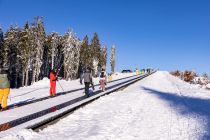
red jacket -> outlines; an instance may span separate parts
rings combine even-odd
[[[50,82],[56,82],[56,73],[52,72],[50,72]]]

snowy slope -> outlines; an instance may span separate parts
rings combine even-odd
[[[208,91],[186,83],[171,75],[167,72],[158,72],[136,83],[122,91],[105,96],[78,110],[69,116],[63,119],[56,124],[49,127],[38,133],[36,133],[30,130],[22,130],[17,133],[10,134],[2,139],[6,139],[37,140],[41,139],[46,140],[53,140],[51,139],[61,140],[66,139],[71,140],[82,140],[80,139],[97,140],[105,139],[112,140],[185,140],[210,139],[210,92]]]

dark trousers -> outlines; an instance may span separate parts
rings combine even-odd
[[[89,82],[85,82],[85,92],[86,96],[89,96],[89,89],[90,83]]]
[[[82,86],[83,82],[82,84],[83,76],[81,73],[80,78],[80,83]]]

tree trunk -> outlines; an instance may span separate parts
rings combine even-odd
[[[15,78],[15,88],[19,87],[18,86],[18,73],[16,71]]]
[[[36,70],[37,72],[36,68],[37,69],[35,64],[35,67],[33,69],[32,79],[32,83],[36,82],[35,81],[36,75]]]
[[[28,86],[28,75],[29,71],[27,67],[26,71],[25,84],[25,86]]]
[[[22,74],[22,82],[21,86],[23,87],[25,82],[25,71],[23,69]]]
[[[54,48],[52,51],[52,57],[51,55],[52,59],[52,61],[51,59],[52,63],[51,69],[54,69]],[[54,47],[54,46],[53,45],[53,47]]]
[[[39,69],[39,64],[37,63],[36,76],[35,82],[37,82],[39,79],[39,74],[40,72],[39,71],[40,67]]]

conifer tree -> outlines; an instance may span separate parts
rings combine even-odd
[[[54,32],[55,33],[51,33],[48,37],[49,44],[48,45],[48,51],[49,49],[48,53],[49,57],[49,61],[51,65],[51,69],[55,69],[55,64],[57,60],[56,55],[58,53],[59,39],[59,34]]]
[[[30,42],[30,29],[29,24],[27,21],[26,24],[25,24],[23,29],[20,33],[20,39],[17,45],[17,47],[20,53],[21,64],[22,68],[22,82],[21,86],[28,86],[28,82],[29,78],[28,76],[29,72],[30,60],[30,49],[31,51],[30,45],[31,47]]]
[[[65,42],[65,37],[60,35],[59,34],[57,41],[57,49],[56,53],[57,51],[56,56],[55,67],[56,71],[60,76],[64,77],[64,56],[65,52],[64,54]]]
[[[84,38],[82,42],[78,38],[73,31],[69,30],[63,37],[57,33],[52,33],[46,36],[42,17],[36,17],[31,25],[27,21],[22,29],[17,26],[11,26],[7,32],[4,35],[0,27],[0,67],[8,67],[10,75],[11,81],[11,87],[27,86],[41,79],[45,76],[48,76],[50,68],[54,68],[58,72],[62,75],[61,76],[67,80],[74,79],[78,77],[78,72],[82,68],[88,67],[92,68],[97,76],[97,72],[102,66],[106,66],[107,52],[107,48],[101,48],[100,42],[97,33],[94,33],[93,39],[91,40],[91,44],[89,44],[87,34]]]
[[[101,52],[100,56],[101,56],[99,60],[101,60],[99,62],[101,66],[101,68],[102,68],[106,69],[106,65],[107,61],[106,63],[107,59],[107,47],[106,46],[102,48],[101,47],[101,51],[100,54]]]
[[[52,40],[53,33],[50,33],[50,34],[46,36],[46,40],[44,45],[43,58],[42,73],[41,72],[42,77],[47,76],[48,78],[50,70],[52,66],[52,62],[51,64],[52,59],[51,56],[52,56],[51,54],[52,50],[51,52],[52,44],[53,41]]]
[[[20,37],[20,28],[16,25],[15,27],[11,26],[9,30],[6,32],[4,40],[5,40],[4,45],[4,60],[3,65],[4,67],[8,67],[9,73],[10,71],[10,76],[13,80],[11,82],[11,87],[19,87],[20,80],[21,74],[20,74],[22,69],[21,65],[21,61],[20,52],[22,50],[18,50],[17,45],[19,41]]]
[[[33,40],[32,44],[33,48],[32,55],[33,53],[32,58],[32,62],[31,62],[33,67],[33,71],[32,82],[33,83],[39,80],[40,72],[43,61],[44,44],[45,42],[45,32],[44,28],[43,19],[40,17],[35,17],[35,20],[31,28],[32,40]]]
[[[88,41],[88,36],[86,35],[83,40],[80,47],[80,64],[82,68],[89,67],[93,66],[92,65],[92,63],[89,57],[90,55],[89,56],[90,51]]]
[[[91,47],[90,45],[91,49],[91,54],[90,59],[92,59],[94,74],[93,72],[94,76],[96,76],[98,75],[98,68],[99,70],[102,66],[101,62],[100,64],[101,52],[101,48],[99,39],[97,33],[94,33],[94,34],[93,38],[91,42]]]
[[[14,35],[12,34],[14,34],[14,30],[13,26],[10,26],[10,28],[5,34],[4,38],[3,51],[3,67],[9,67],[9,51],[10,47],[12,44],[12,40],[14,39]]]
[[[77,78],[78,71],[79,67],[80,57],[80,44],[81,44],[79,40],[74,33],[70,30],[67,30],[69,31],[65,34],[64,39],[65,42],[64,43],[64,74],[66,80],[74,79]]]

